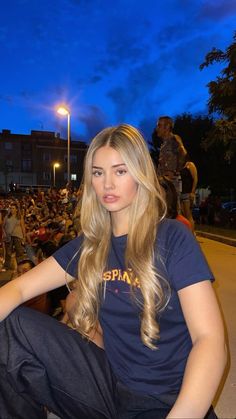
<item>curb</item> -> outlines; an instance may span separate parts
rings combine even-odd
[[[204,237],[213,240],[218,241],[231,246],[236,247],[236,239],[235,239],[228,237],[214,234],[207,232],[200,231],[196,231],[196,235],[200,237]]]

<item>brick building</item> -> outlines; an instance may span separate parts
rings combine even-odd
[[[61,139],[59,134],[47,131],[31,131],[31,135],[21,134],[14,134],[9,130],[3,129],[0,133],[0,190],[7,191],[11,183],[15,184],[20,188],[36,185],[47,186],[52,186],[54,181],[54,171],[55,170],[55,183],[57,187],[65,186],[67,182],[67,140]],[[71,141],[70,148],[70,159],[71,179],[76,187],[78,187],[82,178],[84,157],[87,149],[86,143],[79,141]],[[59,167],[53,170],[53,166],[56,161],[60,165]]]

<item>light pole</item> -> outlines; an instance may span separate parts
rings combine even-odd
[[[56,182],[56,168],[59,168],[60,166],[60,164],[58,163],[54,163],[53,166],[53,185],[55,188]]]
[[[71,183],[69,182],[71,181],[70,168],[70,113],[67,107],[62,106],[57,109],[57,113],[63,116],[65,116],[67,115],[67,152],[67,182]]]

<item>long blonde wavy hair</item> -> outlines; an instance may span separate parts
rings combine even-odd
[[[156,174],[155,169],[146,144],[140,132],[135,128],[126,124],[104,129],[93,139],[88,149],[85,161],[84,176],[84,187],[81,205],[81,231],[84,237],[78,266],[77,297],[77,303],[74,312],[74,323],[81,334],[88,337],[92,329],[96,327],[104,283],[103,282],[103,273],[106,267],[112,231],[111,219],[109,211],[101,205],[92,186],[92,170],[93,158],[97,150],[104,146],[109,146],[119,152],[131,175],[137,183],[137,192],[130,208],[128,235],[125,259],[127,268],[131,269],[133,281],[138,277],[143,298],[141,322],[141,338],[144,344],[153,349],[157,347],[153,343],[159,336],[159,326],[156,320],[156,315],[167,304],[167,299],[154,265],[154,248],[159,221],[165,216],[166,206]]]

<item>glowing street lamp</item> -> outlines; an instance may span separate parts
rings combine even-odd
[[[55,188],[56,182],[56,168],[59,168],[60,166],[60,164],[58,163],[54,163],[53,166],[53,185]]]
[[[71,181],[70,170],[70,114],[69,110],[65,107],[64,106],[60,106],[57,110],[57,113],[63,116],[66,116],[67,114],[67,182],[69,182]]]

